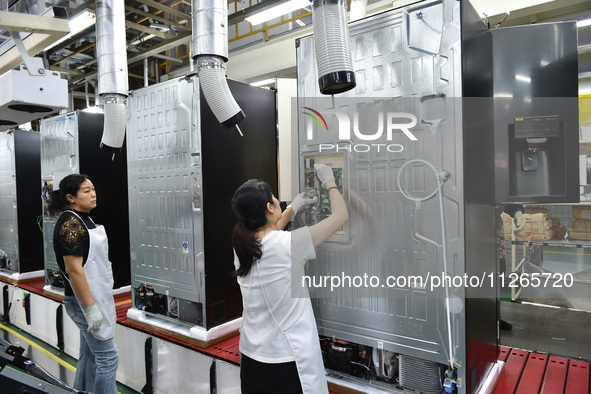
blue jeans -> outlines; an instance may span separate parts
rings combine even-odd
[[[64,305],[67,313],[80,330],[80,349],[74,384],[74,389],[103,394],[117,394],[116,380],[116,376],[119,360],[119,353],[113,338],[105,341],[96,339],[91,333],[87,331],[88,325],[78,302],[74,296],[64,296]]]

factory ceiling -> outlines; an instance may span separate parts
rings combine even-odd
[[[130,90],[157,82],[167,74],[176,70],[190,68],[191,20],[191,0],[125,0],[126,20],[126,31]],[[79,100],[93,98],[97,71],[95,25],[91,24],[79,32],[54,46],[41,50],[38,54],[43,60],[46,68],[63,73],[68,79],[69,91]],[[267,4],[282,2],[282,0],[241,0],[228,2],[228,30],[230,58],[235,50],[254,47],[296,30],[308,27],[312,24],[311,8],[304,8],[263,24],[252,26],[243,19]],[[513,11],[502,26],[507,26],[557,20],[581,20],[591,18],[591,8],[589,0],[556,0]],[[88,12],[94,13],[95,0],[59,1],[61,0],[45,1],[46,8],[53,6],[55,17],[71,20]],[[583,77],[591,77],[591,26],[579,29],[579,44],[580,72]],[[38,0],[0,0],[0,11],[16,12],[23,14],[40,14]],[[378,10],[411,2],[405,0],[399,1],[369,0],[366,7]],[[10,32],[5,31],[0,34],[0,69],[3,61],[2,56],[11,40]],[[493,26],[505,15],[488,15]]]

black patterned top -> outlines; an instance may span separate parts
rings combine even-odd
[[[57,220],[53,235],[53,244],[57,262],[63,275],[68,278],[63,257],[70,255],[83,257],[83,265],[87,262],[90,244],[89,234],[87,228],[91,229],[96,228],[88,213],[74,211],[84,222],[83,224],[79,218],[70,211],[64,211]],[[64,295],[73,297],[74,293],[68,280],[64,280],[65,288]]]

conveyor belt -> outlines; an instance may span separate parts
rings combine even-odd
[[[146,332],[153,336],[160,337],[181,345],[195,350],[201,353],[207,354],[215,358],[229,362],[236,365],[239,365],[239,352],[238,347],[239,337],[234,337],[222,342],[208,348],[203,348],[181,341],[178,339],[140,327],[127,323],[127,311],[131,306],[132,299],[130,295],[128,298],[123,298],[116,300],[117,316],[117,322],[123,325],[142,331]]]
[[[529,352],[517,349],[511,350],[505,363],[504,370],[499,381],[498,382],[494,394],[505,394],[514,393],[518,385],[526,364],[528,353]]]
[[[23,283],[17,283],[18,287],[36,294],[52,299],[56,301],[62,302],[61,299],[53,296],[44,292],[43,289],[45,285],[45,282],[43,278],[39,279],[41,280],[37,280]]]
[[[496,386],[494,394],[527,394],[531,393],[550,394],[590,394],[590,362],[575,360],[500,346],[499,360],[505,362],[504,370]],[[131,295],[116,298],[117,321],[121,324],[149,333],[154,336],[160,337],[211,356],[239,366],[239,336],[232,338],[206,349],[185,343],[165,335],[134,326],[127,323],[127,311],[131,306]],[[42,279],[37,281],[18,284],[18,286],[31,292],[45,297],[52,298],[43,292],[44,281]]]
[[[535,353],[530,353],[527,360],[526,364],[515,393],[518,394],[538,394],[543,381],[545,371],[548,359],[548,355],[546,355]]]
[[[559,393],[563,391],[565,387],[567,374],[568,364],[568,360],[566,359],[554,356],[551,356],[548,363],[544,380],[542,387],[541,393]]]
[[[494,394],[527,394],[531,393],[550,394],[589,394],[590,363],[581,361],[568,359],[516,349],[511,349],[501,346],[499,360],[506,359],[504,370],[496,386]]]
[[[239,364],[239,354],[238,345],[239,337],[235,337],[225,341],[206,349],[201,348],[178,340],[160,333],[153,332],[143,328],[128,324],[127,319],[127,311],[131,306],[132,300],[131,295],[116,298],[117,322],[123,325],[149,333],[154,336],[161,337],[171,341],[193,349],[197,351],[228,362],[237,365]],[[59,301],[62,301],[44,293],[43,289],[45,284],[44,279],[41,278],[37,280],[25,283],[19,283],[18,286],[33,293]]]
[[[569,362],[566,385],[565,394],[587,393],[590,392],[589,387],[589,363],[573,360]]]

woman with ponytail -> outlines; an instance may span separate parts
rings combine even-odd
[[[298,288],[296,283],[292,290],[292,279],[303,275],[306,262],[316,257],[315,248],[337,231],[349,220],[345,202],[335,183],[332,168],[322,164],[315,164],[315,171],[323,186],[327,189],[331,204],[332,215],[314,226],[300,228],[292,232],[281,231],[303,205],[314,203],[315,199],[306,199],[303,193],[298,195],[283,213],[268,184],[259,180],[249,180],[239,187],[232,199],[232,208],[238,219],[232,238],[235,255],[234,262],[243,300],[243,316],[240,339],[241,367],[241,389],[243,394],[258,393],[328,393],[317,329],[307,289]]]
[[[64,305],[67,313],[80,330],[80,350],[74,384],[74,389],[96,393],[117,394],[116,373],[118,367],[119,355],[114,339],[116,316],[115,305],[112,292],[113,276],[110,262],[108,258],[108,245],[107,236],[103,226],[95,224],[88,214],[97,206],[97,197],[94,186],[87,176],[73,173],[60,180],[59,188],[51,194],[48,210],[51,215],[60,214],[54,229],[53,240],[57,263],[65,280]]]

